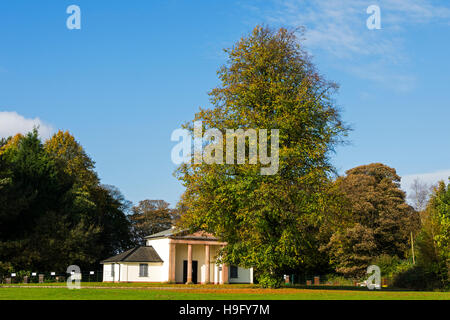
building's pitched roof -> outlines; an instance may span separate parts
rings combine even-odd
[[[175,228],[171,228],[145,237],[145,239],[167,238],[176,239],[181,239],[204,240],[219,240],[215,236],[209,233],[203,231],[199,231],[194,233],[188,233],[188,230],[180,230]]]
[[[145,237],[146,239],[153,238],[165,238],[181,232],[185,230],[180,230],[173,228],[172,228],[150,235]]]
[[[163,262],[163,261],[158,254],[155,249],[151,246],[138,246],[134,248],[121,253],[115,256],[106,259],[100,262],[102,263],[119,262]]]
[[[171,236],[171,238],[176,239],[183,239],[202,240],[213,240],[211,241],[220,240],[212,234],[204,231],[199,231],[190,234],[186,233],[181,233]]]

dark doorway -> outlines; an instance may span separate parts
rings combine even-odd
[[[195,284],[197,284],[197,277],[198,261],[193,260],[192,263],[192,282]],[[188,264],[187,260],[184,260],[183,263],[183,283],[186,283],[187,281],[187,268]]]

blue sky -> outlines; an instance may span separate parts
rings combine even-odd
[[[48,136],[57,129],[70,130],[96,162],[96,167],[103,183],[116,185],[133,203],[145,199],[163,199],[174,205],[184,189],[172,174],[176,167],[171,161],[170,154],[175,142],[170,141],[170,134],[184,122],[191,119],[200,106],[209,107],[207,92],[218,84],[216,72],[225,59],[222,49],[231,46],[256,25],[264,23],[274,27],[306,27],[304,43],[321,73],[340,84],[340,92],[335,96],[337,105],[343,110],[343,119],[354,128],[349,137],[350,145],[339,147],[332,161],[340,173],[355,166],[375,162],[382,162],[395,168],[403,178],[405,190],[416,176],[430,183],[450,176],[449,120],[450,114],[450,5],[445,2],[420,0],[364,1],[275,1],[201,1],[197,0],[133,1],[33,1],[18,0],[0,2],[0,137],[24,131],[40,123],[42,135]],[[81,7],[81,30],[71,30],[66,28],[67,8],[71,3]],[[368,30],[366,8],[374,3],[381,9],[381,30]]]

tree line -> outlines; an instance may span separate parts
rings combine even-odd
[[[103,185],[94,169],[94,162],[70,133],[59,131],[46,141],[42,143],[36,129],[26,135],[18,135],[0,140],[0,274],[23,270],[32,271],[51,271],[64,270],[70,265],[75,264],[84,269],[98,268],[99,261],[143,242],[143,236],[169,228],[176,216],[176,211],[170,208],[168,203],[161,200],[145,200],[133,207],[115,186]]]

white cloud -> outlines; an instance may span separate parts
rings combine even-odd
[[[42,138],[46,139],[50,137],[54,131],[52,127],[44,122],[38,118],[30,119],[32,118],[26,118],[16,112],[0,111],[0,138],[4,138],[15,135],[19,133],[25,134],[33,130],[34,127],[38,127],[39,133]]]
[[[419,179],[420,181],[429,185],[430,186],[434,185],[438,182],[442,180],[446,183],[448,183],[450,175],[450,169],[446,170],[443,170],[435,172],[427,173],[422,173],[406,175],[402,176],[401,182],[401,186],[403,190],[407,192],[410,191],[412,185],[415,179]]]

